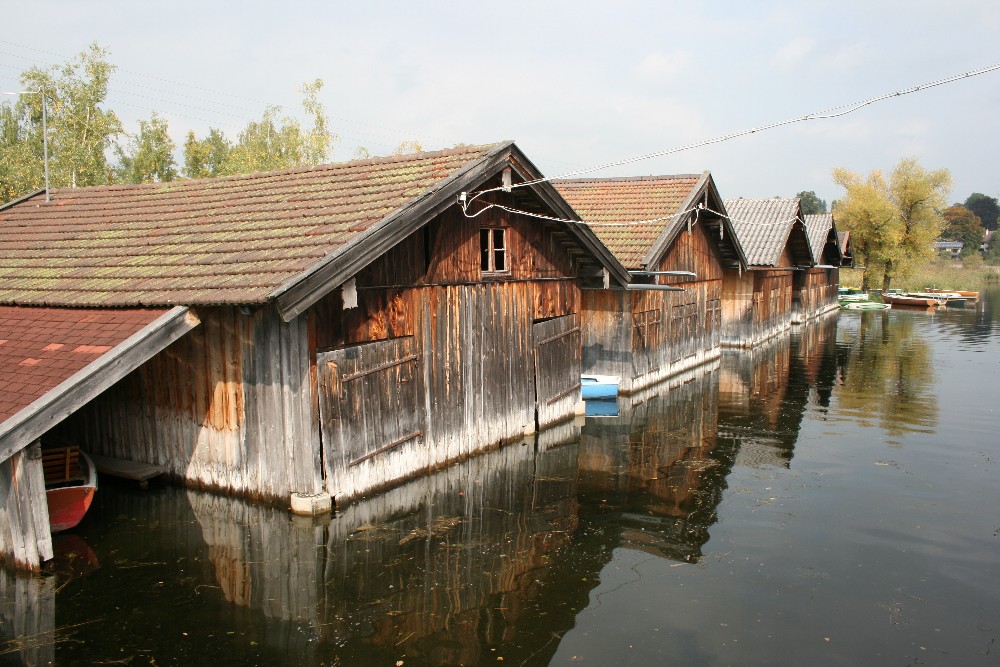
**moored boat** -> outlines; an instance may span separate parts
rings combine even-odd
[[[60,446],[43,448],[43,467],[51,532],[58,532],[76,527],[84,517],[90,506],[97,487],[97,474],[96,467],[91,459],[75,445]]]
[[[870,297],[869,293],[856,293],[852,294],[842,294],[838,296],[838,300],[842,303],[849,302],[864,302],[869,301]]]
[[[849,301],[845,302],[842,302],[840,307],[844,310],[886,310],[891,308],[891,304],[868,301]]]
[[[882,294],[883,301],[894,306],[905,306],[921,308],[935,308],[941,305],[941,300],[931,297],[919,297],[908,294],[896,293],[887,293]]]
[[[947,290],[930,288],[924,291],[931,293],[937,293],[956,294],[963,297],[978,299],[980,295],[979,291],[957,290]]]
[[[605,399],[617,397],[620,381],[620,376],[585,374],[581,376],[581,388],[582,398],[586,400],[591,399]]]

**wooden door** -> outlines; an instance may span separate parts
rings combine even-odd
[[[571,416],[580,396],[580,376],[582,369],[582,343],[579,316],[574,314],[533,323],[532,329],[535,364],[536,409],[538,426],[543,427]]]
[[[422,361],[412,336],[361,345],[319,354],[320,410],[328,491],[338,498],[351,498],[384,485],[386,481],[426,466],[426,450],[423,446],[425,431],[425,414]]]

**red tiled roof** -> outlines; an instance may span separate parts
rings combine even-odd
[[[669,226],[683,224],[681,218],[671,218],[653,223],[630,225],[626,223],[664,218],[679,213],[682,205],[702,178],[702,174],[625,178],[564,180],[553,181],[554,186],[586,223],[591,223],[593,231],[627,269],[642,269],[642,261],[660,236]],[[602,223],[620,225],[626,226],[602,226]]]
[[[0,388],[0,424],[6,420],[167,312],[162,309],[86,309],[19,307],[0,306]]]
[[[53,306],[145,306],[262,303],[278,288],[348,244],[401,206],[436,188],[451,175],[497,151],[498,145],[461,148],[241,176],[133,186],[126,185],[54,190],[49,204],[41,194],[0,209],[0,304]]]

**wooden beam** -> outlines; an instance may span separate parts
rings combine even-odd
[[[7,460],[12,455],[30,444],[74,412],[199,324],[200,320],[185,307],[175,307],[98,358],[32,403],[0,424],[0,462]]]

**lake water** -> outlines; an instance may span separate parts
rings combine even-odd
[[[505,447],[352,506],[322,521],[293,518],[288,512],[172,487],[139,489],[105,482],[85,523],[60,541],[54,576],[31,578],[0,572],[0,665],[436,665],[998,665],[1000,659],[1000,288],[992,288],[974,311],[842,313],[754,351],[726,354],[720,362],[619,404],[617,415],[591,417],[542,434],[539,442]]]

